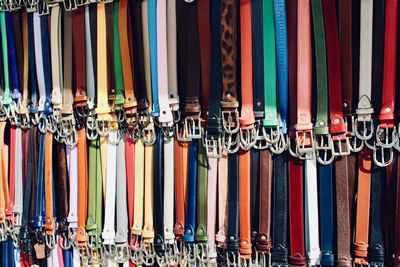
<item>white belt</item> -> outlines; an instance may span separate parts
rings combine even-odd
[[[20,221],[23,209],[23,187],[22,160],[23,162],[22,153],[22,146],[20,145],[16,145],[15,158],[15,197],[14,202],[13,213],[19,215],[18,218],[17,216],[18,220],[19,221],[15,222],[18,227],[21,223]],[[21,137],[22,133],[20,128],[16,128],[16,144],[20,144],[21,144],[22,139]],[[19,227],[15,228],[15,233],[20,233],[18,228]]]
[[[218,169],[218,229],[216,237],[216,241],[219,243],[226,243],[227,233],[227,219],[228,219],[227,215],[228,209],[227,210],[228,204],[228,160],[227,156],[225,152],[219,160]]]
[[[78,219],[77,215],[78,207],[77,199],[78,191],[78,177],[77,156],[78,158],[77,151],[77,146],[70,147],[72,146],[66,146],[67,163],[68,167],[69,179],[69,212],[67,220],[69,224],[69,228],[73,229],[77,229],[77,225]]]
[[[127,243],[128,227],[128,215],[127,200],[126,177],[125,154],[125,136],[123,136],[118,144],[117,149],[117,183],[116,181],[117,186],[116,190],[117,200],[117,232],[114,240],[116,244],[117,243]]]
[[[158,92],[160,109],[160,113],[159,120],[163,125],[167,126],[171,126],[173,122],[172,112],[169,107],[168,92],[168,75],[167,42],[167,12],[166,1],[158,1],[157,4],[157,58],[158,62],[157,66],[158,70]],[[172,148],[173,146],[173,142],[171,142]]]
[[[360,45],[360,62],[359,85],[359,100],[356,111],[357,116],[359,120],[366,121],[370,121],[373,113],[373,108],[371,102],[371,94],[372,72],[372,60],[373,16],[373,0],[361,0],[360,29],[360,43],[363,45]]]
[[[208,245],[208,254],[212,261],[217,258],[217,253],[215,243],[215,236],[216,214],[216,208],[217,204],[216,200],[217,192],[218,167],[218,158],[209,158],[208,161],[209,166],[208,173],[207,196],[207,223]]]
[[[311,159],[309,160],[305,160],[305,226],[305,242],[308,262],[309,266],[319,265],[320,261],[319,233],[318,195],[317,180],[317,172],[316,159]]]
[[[171,110],[175,110],[179,109],[178,83],[177,78],[177,47],[176,16],[176,0],[168,0],[167,3],[167,38],[168,60],[168,88],[169,102]]]
[[[116,130],[111,130],[108,137],[107,152],[107,175],[105,193],[106,191],[105,200],[105,207],[104,226],[102,236],[105,245],[110,245],[114,244],[115,232],[115,208],[116,196],[116,192],[117,160],[118,162],[117,153],[117,146],[115,142],[118,135]]]
[[[174,138],[164,138],[164,237],[166,243],[173,243],[175,236],[173,231],[174,229]]]
[[[21,265],[20,253],[20,249],[19,248],[15,248],[14,246],[14,251],[13,249],[14,255],[15,267],[20,267]]]

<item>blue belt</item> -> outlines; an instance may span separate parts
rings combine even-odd
[[[164,195],[163,191],[164,185],[164,168],[163,145],[163,134],[161,130],[156,127],[157,135],[155,146],[154,157],[154,181],[153,186],[154,194],[154,216],[155,234],[154,249],[157,254],[161,254],[165,251],[164,242],[164,199]]]
[[[272,243],[271,256],[272,266],[288,266],[288,250],[287,246],[288,228],[287,222],[288,214],[288,168],[287,164],[288,160],[287,150],[285,152],[274,157],[273,170],[273,197],[272,201],[273,205],[272,210]]]
[[[36,192],[36,197],[35,212],[34,216],[33,225],[35,229],[40,230],[43,224],[44,220],[45,209],[44,196],[44,158],[45,134],[40,134],[39,143],[39,148],[38,169],[37,167],[38,172]]]
[[[37,80],[35,60],[35,53],[34,38],[33,19],[33,15],[32,13],[28,13],[28,46],[29,54],[28,52],[29,72],[29,86],[28,88],[30,96],[30,112],[32,113],[36,113],[37,111],[37,90],[38,92],[37,84]]]
[[[7,31],[8,44],[10,59],[9,57],[11,68],[11,74],[12,80],[13,96],[12,94],[13,99],[20,99],[21,97],[18,75],[18,70],[16,54],[13,27],[13,13],[7,11],[6,15]]]
[[[320,165],[318,166],[320,180],[319,185],[319,199],[320,231],[321,253],[321,266],[334,266],[333,241],[334,243],[333,236],[334,223],[333,218],[334,205],[333,198],[333,173],[332,164],[327,165]]]
[[[197,180],[197,170],[198,160],[197,156],[198,152],[198,140],[194,140],[189,143],[188,160],[188,168],[187,191],[187,199],[186,218],[186,222],[184,234],[182,237],[182,241],[189,243],[194,242],[195,227],[196,221],[196,202]]]
[[[159,112],[158,83],[158,72],[157,49],[157,12],[156,8],[157,0],[148,0],[148,29],[149,33],[150,53],[151,76],[152,88],[152,97],[153,105],[152,110],[153,116],[157,117],[160,115]]]
[[[278,86],[278,90],[279,108],[280,116],[282,123],[282,131],[284,134],[287,133],[288,109],[288,46],[286,10],[286,0],[274,0],[274,16],[275,22],[276,42],[276,46]]]
[[[233,154],[228,154],[228,200],[229,198],[228,207],[228,216],[227,239],[227,251],[230,252],[237,253],[239,250],[239,157],[237,152]]]
[[[48,28],[48,17],[46,16],[41,16],[40,19],[41,30],[43,58],[43,68],[44,78],[46,97],[44,109],[43,113],[47,115],[52,113],[51,99],[52,95],[52,88],[51,63],[50,48],[50,44]]]

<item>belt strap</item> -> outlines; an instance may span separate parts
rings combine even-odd
[[[371,265],[375,265],[380,267],[384,265],[385,255],[384,237],[383,235],[384,227],[382,218],[384,218],[383,207],[383,201],[385,192],[384,187],[383,173],[381,168],[379,168],[375,165],[372,166],[371,184],[371,188],[374,188],[370,192],[370,206],[369,239],[368,258]]]
[[[312,53],[310,15],[310,1],[299,1],[297,11],[297,31],[298,29],[297,38],[297,114],[297,123],[295,126],[297,133],[297,145],[299,148],[299,153],[301,154],[313,152],[308,150],[313,148],[312,139],[312,128],[313,126],[311,120],[312,112],[311,108],[312,96]]]
[[[135,144],[129,140],[128,146],[132,147],[127,160],[129,159],[131,160],[127,162],[133,162],[131,161],[134,157],[135,164],[134,168],[133,173],[129,173],[130,183],[133,183],[128,187],[131,191],[131,188],[134,189],[134,193],[128,195],[134,198],[133,200],[129,201],[129,203],[134,203],[132,208],[133,212],[133,217],[131,221],[132,230],[132,234],[140,236],[143,228],[143,205],[144,195],[143,191],[144,187],[145,172],[144,168],[145,166],[145,162],[143,162],[145,155],[145,147],[142,141],[139,141]]]
[[[153,116],[158,117],[160,113],[159,99],[158,90],[158,80],[157,45],[157,33],[156,4],[156,0],[147,0],[147,7],[145,11],[148,16],[148,21],[147,28],[149,48],[149,52],[150,58],[149,56],[150,68],[151,81],[152,103],[152,112]]]
[[[259,226],[257,242],[257,251],[269,255],[271,248],[271,217],[272,204],[271,200],[272,192],[272,174],[273,166],[272,153],[267,150],[260,150],[260,189],[259,212]]]
[[[4,142],[4,133],[6,125],[6,121],[2,121],[1,123],[0,121],[0,147],[2,152],[1,153],[1,165],[2,169],[1,170],[0,197],[0,223],[4,224],[5,223],[6,215],[6,198],[5,191],[9,188],[5,188],[5,184],[7,180],[7,167],[6,152],[7,152],[5,143]]]
[[[4,83],[4,87],[2,97],[2,104],[3,104],[7,107],[11,102],[11,96],[9,80],[8,53],[7,35],[6,16],[6,12],[0,12],[0,25],[1,29],[2,51],[3,63]]]
[[[174,164],[175,186],[175,220],[174,233],[176,238],[180,238],[184,234],[185,216],[185,195],[186,190],[185,185],[185,181],[188,174],[188,158],[187,151],[188,143],[181,143],[177,140],[175,140],[174,145]]]
[[[342,79],[340,66],[339,43],[336,14],[336,7],[334,1],[329,0],[323,2],[323,9],[326,37],[327,57],[327,61],[329,93],[330,117],[331,124],[330,125],[330,133],[334,142],[339,142],[340,147],[341,149],[341,141],[345,140],[346,127],[342,110]],[[343,152],[339,152],[340,155],[349,154],[347,150]]]
[[[303,180],[303,162],[299,159],[293,157],[289,157],[289,161],[288,165],[289,169],[289,221],[290,247],[290,253],[289,262],[291,266],[305,266],[307,262],[305,257],[304,236],[305,235],[304,228],[304,204],[303,199],[304,195]]]
[[[320,231],[321,255],[321,265],[326,266],[334,266],[334,261],[333,246],[334,242],[333,238],[334,230],[334,219],[333,214],[334,210],[333,185],[333,164],[327,165],[318,165],[318,177],[320,177],[319,188],[319,209]]]
[[[122,11],[126,12],[127,7],[123,7],[128,4],[119,2],[120,3],[113,3],[113,49],[115,84],[116,88],[115,97],[115,101],[114,101],[116,112],[119,112],[122,108],[125,100],[124,95],[124,76],[122,59],[121,52],[122,43],[119,35],[124,35],[124,43],[128,37],[127,30],[125,29],[119,29],[119,23],[120,17],[122,20],[123,12],[120,12],[120,5],[126,10],[121,10]],[[123,21],[122,24],[124,24],[122,27],[126,28],[127,21]],[[127,55],[125,54],[124,56],[129,56],[129,54]],[[126,61],[124,65],[126,67]],[[128,60],[130,62],[129,57]]]
[[[85,9],[85,42],[86,76],[86,85],[88,100],[89,108],[92,109],[94,104],[95,94],[94,61],[94,57],[95,53],[94,51],[95,46],[92,42],[92,33],[95,27],[91,23],[91,19],[90,6],[86,6]]]
[[[390,148],[397,138],[393,138],[395,134],[392,132],[392,137],[387,133],[382,133],[381,128],[390,129],[394,128],[394,104],[396,85],[396,69],[397,47],[398,11],[398,2],[388,0],[386,3],[385,30],[384,59],[384,67],[382,94],[382,105],[380,113],[378,117],[380,124],[378,127],[376,139],[378,145],[388,147]],[[379,165],[388,165],[382,163]]]
[[[168,84],[168,60],[167,37],[167,5],[166,1],[157,1],[157,55],[158,65],[157,63],[158,71],[158,90],[160,109],[160,114],[158,119],[163,127],[168,127],[172,126],[173,120],[172,113],[169,107]]]
[[[153,160],[154,154],[154,147],[146,144],[145,149],[145,173],[144,196],[144,216],[142,236],[144,238],[144,242],[148,244],[153,242],[154,235],[153,220],[153,188],[154,172],[153,168],[154,158]]]
[[[252,247],[256,249],[256,244],[257,240],[259,225],[259,214],[260,210],[259,208],[260,192],[259,187],[260,189],[260,174],[261,176],[260,169],[260,151],[254,148],[250,150],[251,155],[250,156],[250,162],[252,163],[250,167],[250,207],[251,237]]]
[[[273,176],[273,199],[272,201],[273,205],[272,209],[273,213],[272,218],[273,218],[272,225],[272,244],[271,255],[272,266],[287,266],[288,257],[287,238],[287,234],[288,198],[288,182],[287,151],[274,157]]]
[[[207,202],[206,207],[208,243],[208,255],[211,261],[212,262],[216,262],[217,255],[216,246],[216,232],[215,232],[217,220],[217,192],[218,170],[218,159],[210,158],[208,161],[207,184]],[[218,194],[222,193],[219,190]]]
[[[62,53],[61,44],[62,46],[61,37],[61,13],[60,8],[58,5],[51,8],[50,21],[50,35],[51,41],[50,45],[51,51],[51,70],[52,90],[51,101],[53,105],[53,109],[55,118],[57,120],[57,116],[60,116],[61,109],[63,104],[61,91],[62,87],[62,65]]]
[[[242,66],[241,71],[241,89],[242,87],[241,96],[242,103],[241,112],[241,116],[240,120],[241,128],[245,130],[252,129],[255,121],[254,117],[253,108],[253,85],[252,48],[252,40],[251,21],[252,17],[251,8],[251,2],[247,0],[240,0],[240,15],[241,57],[241,62]],[[245,138],[241,138],[242,146],[247,149],[253,145],[250,144],[245,144],[249,142],[243,142]]]
[[[305,242],[307,254],[308,263],[310,266],[319,265],[320,263],[319,231],[318,210],[318,202],[317,195],[318,197],[317,180],[317,168],[315,159],[305,161],[305,184],[304,182],[305,190]]]
[[[350,207],[349,200],[349,179],[347,170],[350,165],[348,160],[346,156],[340,158],[335,161],[336,195],[336,201],[337,235],[336,241],[337,243],[337,261],[336,266],[347,267],[352,265],[352,261],[350,253],[350,238],[351,234],[350,225],[350,216],[351,216],[349,211]]]
[[[195,226],[196,220],[196,199],[197,183],[198,161],[197,155],[198,153],[198,140],[194,140],[189,144],[188,159],[188,167],[187,190],[186,211],[185,230],[184,234],[182,238],[184,242],[189,245],[194,242],[195,229],[196,225]]]
[[[87,205],[88,201],[87,197],[88,185],[88,180],[87,157],[87,149],[86,136],[85,129],[83,128],[78,131],[78,141],[77,145],[78,155],[78,212],[78,229],[76,237],[78,244],[83,246],[86,244],[87,238],[85,229],[87,217]]]
[[[195,236],[195,240],[199,243],[208,241],[207,240],[207,184],[208,180],[207,173],[208,166],[207,157],[206,153],[205,148],[202,143],[200,143],[198,153],[198,165],[197,188],[197,205],[196,203],[197,209],[197,222]]]
[[[221,158],[219,159],[218,166],[218,220],[217,233],[216,237],[217,247],[219,250],[226,249],[227,238],[228,222],[228,211],[230,210],[228,206],[228,172],[230,172],[228,168],[228,157],[226,153],[223,153]],[[226,255],[221,255],[224,257]]]
[[[51,237],[54,235],[55,227],[54,215],[53,208],[54,210],[53,199],[53,169],[52,165],[53,153],[52,154],[53,148],[53,136],[50,132],[46,133],[45,141],[44,170],[44,177],[45,201],[46,217],[44,221],[44,229],[47,235]],[[51,248],[55,248],[53,247],[57,244],[53,243],[49,244],[48,243],[47,239],[46,242],[47,246],[51,245],[50,249]],[[55,242],[55,240],[50,241]]]
[[[78,196],[78,168],[77,164],[78,154],[77,147],[67,146],[67,159],[69,179],[69,196]],[[67,220],[69,224],[69,228],[76,232],[78,220],[78,202],[76,197],[69,197],[69,212]]]
[[[39,149],[38,168],[37,183],[35,199],[35,209],[33,226],[38,233],[40,233],[41,228],[43,224],[44,218],[43,218],[45,210],[44,197],[44,164],[45,158],[44,160],[45,152],[45,134],[40,134],[39,141]],[[3,190],[8,190],[8,185],[3,184]],[[9,196],[5,195],[6,203]]]
[[[241,151],[239,155],[239,219],[240,241],[240,256],[244,259],[250,259],[252,251],[251,237],[250,206],[250,156],[250,151]]]
[[[23,67],[22,86],[23,91],[21,103],[18,112],[22,116],[21,125],[22,128],[27,128],[29,124],[28,117],[26,116],[29,112],[28,107],[28,97],[29,99],[28,91],[28,87],[29,79],[28,81],[29,73],[29,52],[31,52],[29,48],[29,44],[28,39],[29,41],[28,22],[28,17],[27,12],[22,12],[22,37],[23,49],[23,53],[19,53],[23,58]]]
[[[232,255],[237,261],[237,255],[239,251],[239,155],[236,153],[228,155],[228,189],[228,197],[229,201],[228,206],[228,214],[227,218],[228,222],[227,227],[227,240],[226,238],[227,258],[229,262]]]
[[[164,190],[163,208],[164,212],[164,223],[163,221],[164,229],[164,234],[165,242],[169,244],[173,243],[175,237],[173,232],[174,228],[174,205],[175,207],[174,198],[174,172],[175,174],[174,165],[174,139],[170,138],[165,138],[163,143],[164,147],[164,157],[163,155],[164,163],[164,182],[163,186]]]
[[[354,246],[354,250],[355,264],[362,265],[368,265],[367,258],[368,245],[369,223],[370,200],[371,180],[371,153],[368,148],[364,148],[359,154],[358,165],[358,184],[356,204],[356,222],[355,227]]]
[[[399,177],[400,164],[399,157],[397,154],[397,172],[395,172],[396,186],[394,203],[395,210],[396,210],[394,214],[395,218],[394,223],[395,221],[395,223],[392,229],[394,230],[394,237],[390,239],[393,240],[392,246],[392,257],[394,258],[391,258],[393,267],[394,266],[398,266],[399,265],[400,251],[400,242],[399,238],[400,228],[399,211],[398,207],[400,206],[400,184],[399,180],[400,176]]]

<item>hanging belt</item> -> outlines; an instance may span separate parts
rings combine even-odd
[[[272,189],[272,170],[273,168],[272,153],[267,150],[262,150],[260,153],[260,186],[259,213],[259,227],[256,248],[257,252],[261,253],[261,262],[265,264],[269,261],[270,257],[271,243],[271,209],[272,205],[271,201]]]
[[[392,242],[393,240],[392,246],[391,257],[389,258],[391,261],[392,266],[397,266],[399,265],[400,253],[400,239],[399,241],[400,225],[399,215],[400,209],[399,211],[400,203],[400,193],[399,195],[400,189],[400,174],[399,176],[400,164],[399,157],[397,154],[397,172],[395,172],[395,180],[396,182],[392,185],[396,184],[394,204],[395,211],[393,211],[394,213],[394,225],[392,229],[394,237],[391,238]],[[387,0],[387,5],[389,4]]]
[[[208,252],[209,262],[212,264],[216,264],[217,257],[216,242],[216,232],[215,232],[217,220],[217,192],[218,170],[219,172],[218,163],[218,159],[212,158],[208,158],[207,186],[207,191],[206,210],[208,242],[208,249],[207,254]],[[220,190],[218,193],[219,194],[223,193]]]
[[[125,143],[126,137],[123,135],[120,141],[117,146],[117,166],[116,173],[117,177],[116,186],[116,194],[117,198],[116,209],[116,227],[117,231],[114,240],[116,248],[114,261],[118,263],[125,263],[129,260],[128,247],[128,221],[127,198],[127,192],[126,188],[127,183],[125,153]]]
[[[329,79],[328,80],[329,90],[330,120],[331,122],[330,129],[332,152],[335,156],[342,156],[350,154],[349,147],[349,140],[346,136],[346,126],[343,115],[342,108],[342,79],[340,66],[339,43],[336,19],[335,7],[334,2],[329,0],[323,3],[323,8],[326,37],[327,57],[327,66]]]
[[[197,204],[196,200],[197,184],[198,160],[197,156],[198,154],[198,140],[194,140],[189,143],[188,160],[188,166],[187,189],[186,214],[185,227],[184,234],[181,239],[185,242],[185,246],[189,263],[195,262],[196,258],[194,252],[194,247],[196,223],[196,210]]]
[[[359,98],[356,111],[357,117],[353,123],[353,130],[357,138],[367,141],[373,137],[373,122],[372,115],[374,111],[372,104],[371,91],[372,80],[370,77],[372,73],[372,60],[373,38],[373,9],[374,1],[365,1],[361,3],[361,14],[360,23],[361,27],[360,36],[360,43],[362,44],[360,47],[360,67],[359,90]]]
[[[296,133],[296,152],[301,159],[314,158],[314,152],[313,127],[311,120],[312,84],[312,70],[311,33],[309,16],[310,18],[310,5],[309,0],[306,4],[304,1],[298,2],[297,15],[298,28],[297,39],[297,124],[295,125]]]
[[[259,210],[260,191],[259,189],[260,185],[260,179],[261,177],[260,168],[261,163],[260,158],[260,151],[253,148],[250,152],[250,160],[252,164],[250,168],[250,211],[251,233],[251,239],[253,251],[256,252],[256,249],[259,226],[259,216],[260,208]]]
[[[197,223],[195,232],[196,250],[197,258],[198,262],[203,263],[208,263],[208,249],[206,244],[208,238],[207,225],[207,183],[208,179],[207,175],[208,165],[206,151],[204,146],[201,142],[199,146],[198,157],[198,166],[197,189],[197,205],[196,203],[197,211]]]
[[[299,159],[293,157],[289,157],[289,164],[288,162],[289,173],[289,219],[290,253],[289,262],[291,266],[305,266],[307,262],[305,256],[305,246],[304,248],[305,240],[305,236],[308,232],[304,232],[304,204],[303,199],[304,195],[303,180],[303,162]]]
[[[168,65],[167,34],[167,5],[166,1],[158,1],[156,15],[157,13],[157,26],[156,24],[157,32],[157,58],[158,90],[158,94],[160,109],[160,113],[158,119],[158,121],[165,135],[173,135],[173,129],[172,127],[173,123],[173,118],[171,110],[169,105],[168,82]]]
[[[217,233],[215,238],[217,245],[217,262],[225,260],[225,251],[227,248],[228,212],[229,208],[228,207],[228,157],[225,152],[219,160],[218,165],[218,208],[217,206],[218,212],[218,219]]]
[[[376,130],[376,139],[377,147],[380,151],[381,157],[377,159],[377,153],[374,151],[374,160],[377,165],[382,167],[390,164],[393,158],[393,152],[391,148],[396,144],[398,138],[396,136],[396,128],[394,125],[394,107],[396,76],[396,66],[397,44],[398,15],[397,13],[398,5],[397,1],[389,1],[386,1],[385,32],[384,61],[383,87],[382,88],[382,105],[380,113],[378,117],[379,121],[379,124]],[[384,152],[389,149],[389,156]]]
[[[287,238],[287,234],[288,198],[288,184],[287,180],[288,178],[287,157],[288,157],[287,152],[274,157],[273,176],[273,196],[272,202],[273,204],[272,209],[273,213],[272,218],[273,218],[272,225],[272,247],[271,251],[272,255],[271,258],[272,266],[287,266],[288,257]]]
[[[236,43],[238,10],[236,1],[228,0],[222,0],[222,9],[221,22],[224,26],[221,33],[222,71],[222,81],[223,89],[221,105],[222,110],[224,135],[223,136],[223,145],[225,150],[229,153],[235,153],[239,150],[240,144],[240,135],[238,134],[240,126],[239,121],[239,114],[237,109],[239,106],[237,90],[237,83],[236,79],[237,75],[237,52]]]
[[[154,149],[155,149],[154,160],[154,185],[153,189],[154,195],[154,225],[155,231],[154,250],[156,254],[157,264],[161,265],[165,263],[164,252],[165,254],[165,247],[164,224],[164,193],[163,189],[164,181],[164,163],[163,138],[161,130],[157,130],[157,138]]]
[[[251,259],[252,248],[251,243],[251,237],[250,206],[250,151],[241,151],[239,155],[239,219],[240,243],[240,255],[241,259],[246,260]]]
[[[228,164],[227,162],[228,169],[228,197],[229,201],[228,206],[228,212],[227,221],[228,219],[226,238],[226,260],[227,264],[235,265],[239,264],[239,155],[236,153],[228,155]]]
[[[251,20],[252,16],[251,11],[251,2],[247,0],[240,0],[240,19],[241,53],[241,62],[242,66],[241,71],[241,96],[242,100],[240,124],[241,125],[240,136],[241,149],[248,150],[254,145],[256,140],[255,136],[253,104],[253,87],[252,48],[252,41]]]
[[[157,14],[156,5],[156,0],[148,0],[146,10],[144,10],[147,16],[148,20],[146,25],[148,36],[148,42],[146,39],[145,42],[149,44],[149,54],[150,70],[151,79],[152,105],[152,113],[154,117],[158,117],[160,112],[158,93],[158,76],[157,71],[158,73],[157,58],[157,31],[156,12]]]
[[[2,114],[2,120],[6,119],[3,117],[10,117],[10,107],[9,107],[12,102],[9,80],[8,53],[7,35],[6,18],[6,13],[4,12],[0,12],[0,24],[1,30],[2,52],[2,56],[4,79],[4,84],[2,96],[2,107],[4,114]]]
[[[175,219],[174,234],[178,241],[184,233],[185,219],[186,187],[186,180],[188,176],[188,143],[181,143],[177,140],[175,140],[174,147],[174,159],[175,191]]]
[[[52,164],[53,154],[52,152],[53,148],[52,143],[53,145],[53,135],[48,131],[45,138],[44,159],[44,182],[45,198],[45,202],[46,218],[44,219],[44,223],[43,227],[45,231],[46,235],[46,246],[51,250],[55,248],[56,244],[55,228],[54,213],[53,208],[54,210],[53,199],[53,169]]]
[[[285,1],[281,0],[277,1],[274,1],[274,14],[275,26],[276,42],[277,68],[278,82],[279,111],[282,134],[287,134],[288,106],[288,50],[287,29],[286,8]]]
[[[143,226],[143,211],[144,167],[144,148],[143,143],[139,139],[136,145],[135,145],[134,141],[128,138],[125,145],[125,162],[135,162],[135,164],[126,164],[126,176],[127,198],[128,222],[130,229],[130,246],[131,252],[130,257],[133,262],[137,263],[134,257],[135,249],[140,243],[139,237]],[[143,158],[140,162],[139,158]]]
[[[129,11],[128,0],[119,0],[119,21],[120,39],[121,55],[123,71],[125,94],[125,101],[124,105],[125,113],[127,117],[126,119],[129,125],[128,129],[135,127],[136,113],[136,108],[137,104],[134,89],[135,91],[135,84],[133,67],[133,63],[131,60],[131,55],[129,42],[130,24],[128,12]]]
[[[163,186],[164,190],[163,198],[164,222],[163,221],[164,229],[164,237],[167,248],[172,250],[175,242],[174,230],[174,205],[175,207],[174,198],[174,139],[165,137],[163,142],[164,148],[163,146],[164,153],[163,157],[164,161],[164,182]]]
[[[213,1],[211,8],[211,37],[209,28],[210,24],[208,20],[210,16],[210,7],[208,1],[199,1],[199,23],[201,47],[201,61],[202,75],[202,88],[203,100],[207,99],[208,103],[203,103],[203,114],[207,114],[204,109],[208,109],[207,123],[205,131],[205,144],[208,158],[220,158],[222,154],[222,145],[221,140],[222,126],[221,115],[222,79],[221,61],[222,57],[221,28],[221,1]],[[209,98],[209,93],[211,86],[213,89],[213,97]],[[210,48],[211,50],[211,59],[209,58]]]

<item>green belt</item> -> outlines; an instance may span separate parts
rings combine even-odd
[[[315,125],[314,132],[317,135],[325,135],[329,133],[328,120],[328,98],[327,77],[326,54],[325,36],[323,15],[322,6],[321,0],[312,0],[312,11],[314,31],[315,47],[315,55],[317,90],[317,117]]]
[[[114,49],[114,67],[116,83],[116,93],[115,104],[117,108],[122,108],[125,100],[124,99],[124,85],[122,68],[121,53],[120,45],[119,24],[119,1],[115,1],[113,4],[114,11],[113,22],[114,29],[113,33]]]
[[[3,96],[2,101],[1,99],[3,105],[7,105],[11,104],[12,100],[10,89],[9,80],[8,56],[8,51],[7,36],[6,27],[5,12],[0,12],[0,28],[1,32],[2,52],[3,58],[4,80],[4,89]]]
[[[265,117],[263,121],[263,127],[276,127],[278,124],[277,103],[276,72],[276,59],[275,34],[274,15],[273,4],[273,0],[266,0],[262,2],[263,22],[263,48],[264,70],[264,107]]]
[[[102,174],[100,154],[100,144],[98,139],[93,141],[89,141],[89,169],[88,202],[88,217],[86,227],[87,231],[89,235],[94,232],[96,236],[95,244],[99,244],[101,241],[102,217]]]
[[[195,236],[195,240],[198,242],[207,242],[207,227],[206,229],[207,221],[207,171],[208,171],[206,150],[201,141],[198,150],[198,174],[197,185],[198,189],[197,194],[197,219],[198,221]]]

